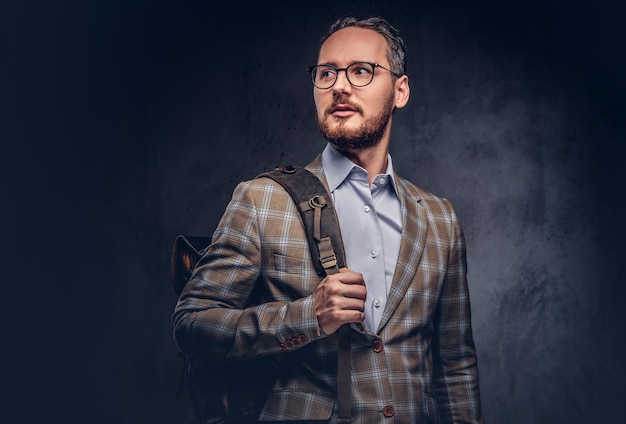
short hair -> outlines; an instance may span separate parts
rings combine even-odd
[[[406,59],[406,46],[398,30],[381,17],[360,18],[352,16],[341,18],[331,25],[327,34],[323,36],[320,42],[320,51],[322,45],[331,35],[340,30],[349,27],[355,27],[369,29],[373,30],[382,35],[387,42],[388,47],[387,52],[387,56],[393,72],[403,76],[406,72],[407,57]]]

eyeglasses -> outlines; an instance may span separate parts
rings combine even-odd
[[[375,68],[380,68],[389,72],[393,75],[398,78],[402,76],[376,63],[366,62],[355,62],[344,68],[338,68],[332,65],[319,65],[310,67],[308,70],[311,76],[314,86],[320,89],[330,89],[336,82],[340,71],[345,71],[348,82],[355,87],[363,87],[371,83],[374,77],[374,72]]]

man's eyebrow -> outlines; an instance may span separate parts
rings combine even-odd
[[[336,68],[339,68],[338,64],[335,62],[327,62],[323,63],[320,63],[316,66],[332,66]],[[356,61],[352,61],[346,66],[349,66],[358,63],[375,63],[370,61],[364,60],[354,60]]]

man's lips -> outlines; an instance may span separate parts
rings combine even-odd
[[[358,108],[347,104],[340,104],[332,106],[329,110],[329,114],[330,114],[336,117],[346,117],[351,116],[359,112]]]

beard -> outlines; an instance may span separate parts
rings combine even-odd
[[[393,94],[386,103],[379,114],[366,120],[357,128],[346,128],[346,123],[348,118],[335,118],[331,116],[329,111],[338,103],[345,104],[350,104],[357,112],[361,113],[361,109],[357,106],[352,104],[346,100],[338,100],[329,107],[325,113],[323,118],[317,118],[317,123],[320,131],[325,139],[338,151],[343,152],[354,150],[359,150],[377,145],[381,141],[393,112]],[[328,123],[328,119],[337,119],[339,123],[338,127],[332,128]]]

